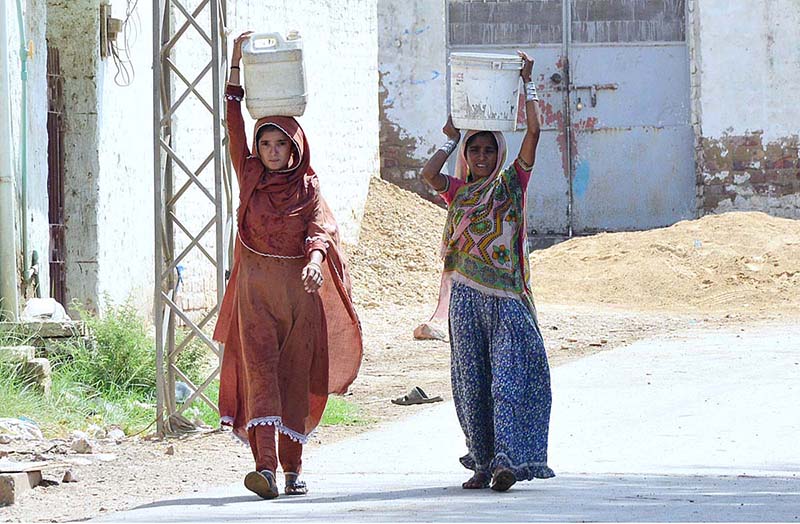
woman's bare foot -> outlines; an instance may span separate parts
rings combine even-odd
[[[503,492],[508,490],[512,485],[516,483],[516,475],[508,468],[499,467],[494,470],[492,478],[491,489],[496,491]]]
[[[490,477],[487,472],[475,472],[473,476],[468,480],[462,484],[462,488],[467,489],[483,489],[489,487]]]

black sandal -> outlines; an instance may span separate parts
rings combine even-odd
[[[286,495],[304,495],[308,493],[307,485],[304,481],[298,480],[299,474],[295,473],[285,473],[285,487],[284,491]]]
[[[490,478],[487,472],[479,471],[481,472],[475,472],[471,478],[462,484],[462,489],[484,489],[489,487],[490,482]]]
[[[247,474],[244,480],[244,484],[246,488],[260,497],[267,500],[276,498],[280,495],[275,478],[274,473],[268,470],[261,471],[253,471]]]

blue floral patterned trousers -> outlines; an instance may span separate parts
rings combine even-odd
[[[510,468],[519,480],[554,477],[554,473],[547,465],[548,432],[551,406],[551,391],[549,367],[541,335],[530,311],[521,300],[491,296],[459,283],[453,283],[449,312],[451,351],[451,376],[454,400],[458,418],[465,435],[469,454],[461,458],[462,465],[471,470],[491,473],[497,466]]]

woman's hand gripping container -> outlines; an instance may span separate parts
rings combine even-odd
[[[246,91],[245,104],[252,118],[257,119],[267,116],[303,116],[307,102],[306,80],[303,59],[302,39],[296,31],[292,31],[284,38],[278,33],[264,33],[254,34],[242,45],[242,60],[244,64],[244,80]]]
[[[460,129],[496,131],[515,131],[519,101],[520,72],[524,63],[519,56],[476,53],[450,53],[451,79],[451,114],[454,125]]]

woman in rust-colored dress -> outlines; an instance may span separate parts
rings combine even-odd
[[[248,147],[240,105],[245,92],[238,82],[242,43],[249,33],[245,33],[235,40],[226,95],[227,122],[231,158],[239,184],[238,231],[230,280],[223,301],[213,338],[225,344],[220,381],[219,403],[221,423],[232,427],[234,434],[251,446],[256,469],[245,476],[245,487],[267,500],[278,496],[276,472],[279,461],[285,476],[285,494],[305,495],[307,486],[297,478],[301,472],[303,445],[322,417],[329,393],[343,394],[358,374],[362,353],[360,325],[350,298],[350,283],[344,260],[338,249],[338,227],[320,192],[319,181],[310,165],[310,147],[300,124],[292,117],[267,117],[256,121],[252,153]]]

